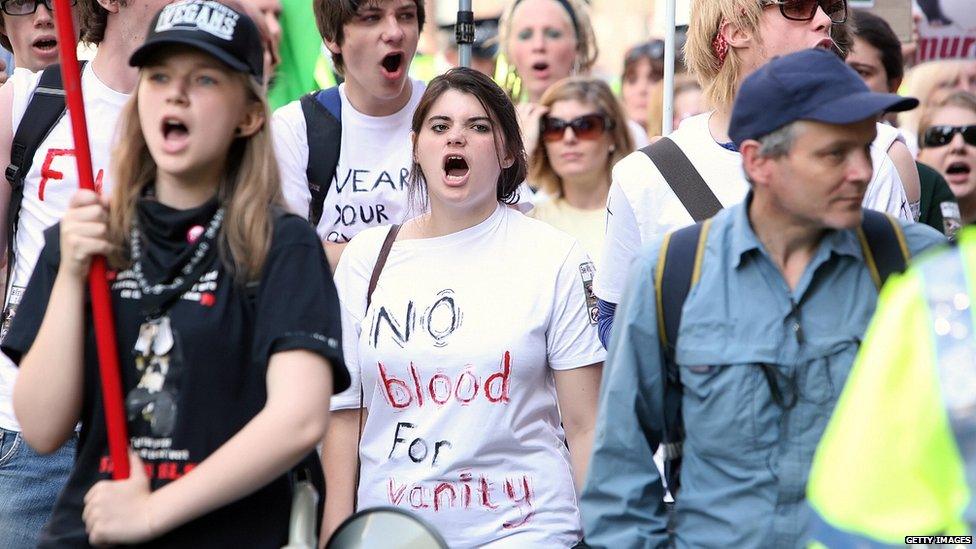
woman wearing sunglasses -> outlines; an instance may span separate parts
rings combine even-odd
[[[976,95],[958,90],[947,97],[935,106],[927,108],[922,116],[918,134],[920,150],[918,160],[939,170],[947,181],[959,204],[960,218],[963,224],[970,224],[976,221]]]
[[[590,78],[573,78],[558,82],[547,90],[539,104],[549,112],[541,121],[540,140],[530,160],[529,182],[552,198],[538,203],[529,214],[577,238],[591,258],[599,258],[602,254],[606,220],[606,203],[612,165],[634,150],[623,111],[604,81]]]

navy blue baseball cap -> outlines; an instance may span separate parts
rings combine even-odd
[[[178,44],[198,49],[213,56],[236,71],[248,73],[260,82],[263,76],[263,46],[260,33],[255,23],[244,13],[226,4],[213,0],[182,0],[164,6],[152,21],[146,40],[130,57],[128,65],[140,67],[148,63],[156,52]]]
[[[835,53],[820,48],[805,50],[774,59],[745,79],[734,102],[729,134],[737,148],[747,139],[758,139],[794,121],[807,120],[832,124],[852,124],[888,112],[897,112],[911,110],[919,105],[919,100],[892,94],[871,92],[857,73],[843,62]]]

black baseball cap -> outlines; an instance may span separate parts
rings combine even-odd
[[[897,112],[911,110],[919,105],[918,99],[891,94],[871,92],[859,75],[832,52],[820,48],[804,50],[772,60],[745,79],[734,102],[729,134],[737,148],[747,139],[758,139],[794,121],[807,120],[832,124],[852,124],[888,112]]]
[[[148,63],[154,53],[169,46],[182,45],[193,47],[213,56],[236,71],[248,73],[261,82],[263,78],[263,46],[260,33],[256,25],[245,13],[215,0],[182,0],[164,6],[151,23],[146,40],[130,57],[129,66],[141,67]]]

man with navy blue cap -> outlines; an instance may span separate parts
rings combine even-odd
[[[750,191],[745,201],[722,211],[711,220],[671,233],[636,260],[618,316],[603,381],[599,420],[582,503],[586,540],[592,547],[654,547],[672,542],[679,547],[793,547],[800,544],[806,523],[805,486],[813,453],[846,378],[886,276],[903,268],[908,258],[944,239],[924,224],[906,225],[885,214],[862,209],[862,200],[872,173],[870,148],[879,114],[915,108],[917,100],[870,92],[857,74],[829,51],[807,50],[773,60],[745,80],[734,103],[730,134],[741,153]],[[660,445],[665,450],[667,482],[675,496],[673,527],[669,533],[661,479],[651,457]]]

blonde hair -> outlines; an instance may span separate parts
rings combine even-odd
[[[724,62],[720,62],[712,44],[724,22],[751,35],[758,42],[760,38],[759,29],[763,6],[761,0],[692,0],[690,11],[691,15],[686,43],[684,49],[685,63],[689,70],[697,79],[709,104],[715,107],[723,107],[731,105],[734,100],[744,62],[735,48],[729,48]]]
[[[969,92],[957,90],[942,98],[933,103],[928,104],[923,108],[917,110],[921,110],[917,131],[917,135],[919,150],[925,149],[923,142],[924,134],[932,125],[932,120],[939,111],[947,107],[955,107],[968,110],[976,115],[976,95]]]
[[[540,100],[540,106],[550,107],[558,101],[574,100],[592,105],[613,123],[613,128],[609,130],[614,150],[607,155],[606,169],[608,173],[614,164],[634,150],[634,144],[627,123],[627,119],[622,108],[607,84],[600,79],[581,77],[572,77],[554,83],[544,94]],[[535,148],[529,163],[529,180],[547,193],[558,197],[564,194],[561,178],[553,170],[540,132],[538,144]]]
[[[282,203],[279,172],[272,145],[268,105],[260,85],[244,73],[233,73],[246,90],[249,102],[259,104],[264,120],[262,127],[250,137],[237,138],[231,146],[226,159],[227,176],[218,186],[218,199],[227,209],[220,235],[221,259],[232,268],[238,283],[259,280],[270,247],[274,210]],[[118,251],[109,258],[111,265],[118,270],[130,266],[128,239],[136,214],[136,206],[148,186],[155,182],[157,167],[148,149],[138,115],[138,87],[123,109],[120,117],[118,143],[112,154],[112,172],[116,182],[109,214],[109,240]],[[144,75],[144,71],[140,76],[140,86]]]
[[[899,125],[905,132],[914,133],[920,129],[920,120],[922,115],[932,103],[940,98],[934,97],[937,91],[946,87],[954,85],[961,75],[965,61],[955,60],[940,60],[936,61],[930,61],[917,65],[906,72],[902,87],[899,91],[904,95],[917,98],[921,102],[921,107],[898,114]]]
[[[567,15],[571,23],[575,21],[574,33],[577,42],[576,51],[575,70],[577,74],[586,75],[595,63],[599,53],[596,39],[587,8],[578,0],[550,0],[572,11],[571,15],[567,10]],[[511,61],[508,45],[512,35],[513,15],[517,7],[524,0],[512,0],[502,14],[499,22],[498,39],[499,47],[508,67],[508,73],[501,85],[516,102],[522,91],[521,82],[516,69]]]

